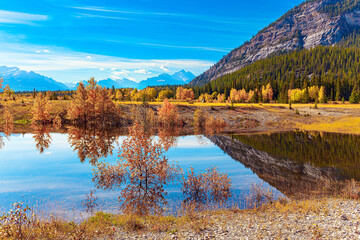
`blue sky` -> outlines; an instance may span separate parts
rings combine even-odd
[[[21,0],[0,0],[0,65],[17,66],[25,70],[32,70],[51,77],[60,82],[76,82],[94,76],[98,79],[110,78],[119,79],[124,77],[138,81],[163,73],[171,73],[183,69],[192,71],[196,76],[206,70],[230,51],[248,40],[260,30],[281,16],[288,10],[302,2],[298,0],[289,1],[285,0],[254,0],[250,1],[238,0],[185,0],[181,1],[161,0],[41,0],[34,1]]]

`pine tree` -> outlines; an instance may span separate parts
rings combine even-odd
[[[349,99],[349,102],[353,104],[355,103],[359,103],[360,101],[360,95],[358,89],[354,87],[354,88]]]
[[[327,101],[325,90],[325,89],[322,85],[319,92],[319,102],[322,103],[326,103]]]
[[[341,99],[341,91],[340,87],[341,89],[340,84],[340,80],[338,80],[337,83],[336,90],[336,94],[335,99],[336,101],[340,101]]]
[[[33,120],[32,118],[33,123],[40,123],[43,125],[47,124],[50,120],[50,109],[51,107],[49,102],[44,94],[40,93],[36,96],[34,104],[32,108]]]

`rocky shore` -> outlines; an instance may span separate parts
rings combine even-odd
[[[355,200],[326,199],[328,200],[305,200],[301,202],[284,204],[277,204],[263,208],[265,209],[238,211],[227,211],[219,213],[206,214],[201,218],[206,222],[200,223],[206,225],[203,230],[194,229],[193,223],[186,224],[180,229],[175,229],[165,232],[148,232],[144,231],[134,232],[130,232],[117,229],[114,239],[221,239],[360,239],[360,202]]]

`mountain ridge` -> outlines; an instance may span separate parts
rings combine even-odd
[[[4,80],[4,86],[8,85],[15,91],[30,91],[34,89],[40,91],[44,91],[51,90],[49,91],[65,90],[69,89],[65,84],[58,82],[53,79],[31,71],[27,71],[21,70],[17,67],[12,67],[0,66],[0,75]]]
[[[4,86],[8,85],[15,91],[34,91],[32,90],[42,91],[75,90],[79,83],[80,82],[74,83],[69,82],[65,83],[58,82],[53,79],[31,71],[25,71],[15,67],[0,66],[0,75],[4,80]],[[114,79],[110,78],[99,80],[98,84],[103,87],[110,88],[114,87],[117,88],[137,88],[142,89],[149,86],[168,85],[181,85],[188,84],[195,76],[190,71],[181,70],[171,75],[166,73],[138,82],[126,78],[120,79]],[[82,82],[87,82],[84,79]]]
[[[355,0],[313,0],[306,1],[290,10],[277,20],[256,34],[251,40],[236,48],[208,70],[194,79],[190,84],[193,86],[201,86],[207,83],[227,74],[232,73],[259,60],[264,59],[274,54],[282,53],[304,48],[309,49],[320,45],[327,46],[331,46],[339,42],[344,38],[360,28],[360,4]]]

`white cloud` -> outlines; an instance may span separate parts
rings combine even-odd
[[[45,49],[43,50],[37,50],[34,52],[39,53],[50,53],[50,50]]]
[[[90,56],[86,56],[86,59],[91,61],[92,59],[92,57]]]
[[[130,74],[140,74],[134,72],[145,69],[154,76],[162,71],[177,70],[185,69],[194,73],[198,74],[209,68],[214,62],[192,59],[133,59],[79,52],[71,51],[72,50],[52,46],[50,51],[45,54],[39,54],[50,47],[30,44],[23,44],[6,41],[0,41],[0,56],[2,56],[1,64],[8,66],[15,66],[27,71],[34,71],[53,78],[58,81],[75,82],[93,76],[100,78],[112,76],[119,78],[127,77],[137,77]],[[92,61],[87,60],[86,56],[92,56]],[[0,36],[2,33],[0,30]]]
[[[160,69],[161,69],[166,72],[169,72],[169,70],[166,66],[162,65],[161,64]]]
[[[116,79],[120,79],[124,77],[129,76],[127,75],[131,72],[127,70],[122,70],[120,71],[112,71],[111,76],[111,78]]]
[[[119,76],[126,76],[131,72],[126,70],[122,70],[120,71],[115,71],[111,72],[114,74],[112,75]]]
[[[44,21],[48,20],[48,16],[44,15],[33,14],[18,12],[10,11],[0,10],[0,23],[17,24],[22,24],[33,25],[34,23],[35,22],[40,21]]]
[[[134,78],[132,77],[128,77],[126,78],[132,81],[136,81],[134,82],[138,81]]]
[[[145,69],[138,69],[134,71],[134,73],[141,74],[151,74],[151,72]]]

